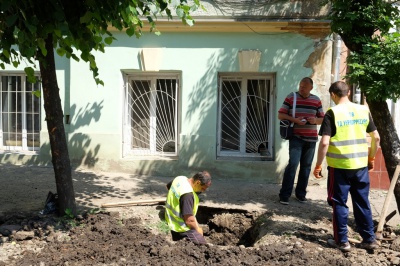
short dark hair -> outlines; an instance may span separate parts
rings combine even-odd
[[[208,171],[197,172],[193,177],[194,182],[195,181],[199,180],[201,184],[202,185],[206,185],[210,183],[211,181],[211,176]]]
[[[332,93],[336,95],[341,98],[347,96],[349,91],[349,87],[348,86],[345,82],[341,81],[337,81],[333,83],[332,83],[329,89],[329,93]]]
[[[301,81],[308,81],[312,86],[313,84],[313,80],[309,77],[304,77],[304,79],[303,77]]]

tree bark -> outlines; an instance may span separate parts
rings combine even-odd
[[[367,96],[367,102],[371,111],[373,119],[381,138],[380,144],[390,181],[392,179],[397,165],[399,163],[400,145],[399,139],[390,113],[386,101],[368,100]],[[394,193],[398,209],[400,210],[400,189],[399,178],[394,189]]]
[[[58,197],[58,214],[63,216],[68,208],[72,214],[76,215],[76,206],[75,197],[71,173],[71,168],[63,120],[63,113],[56,74],[53,41],[52,35],[48,35],[46,41],[47,56],[42,55],[40,51],[38,53],[40,57],[39,63],[42,82],[42,86],[45,112],[51,150],[53,168],[55,173],[56,186]]]

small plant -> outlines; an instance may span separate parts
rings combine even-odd
[[[65,216],[67,216],[67,218],[72,219],[76,218],[75,217],[73,213],[72,214],[72,210],[67,208],[65,211]]]
[[[105,209],[97,208],[93,208],[95,209],[90,209],[88,213],[91,214],[96,214],[100,213]]]
[[[151,223],[148,227],[152,230],[154,230],[160,233],[167,234],[169,233],[170,229],[166,221],[162,220],[156,223],[152,224]]]
[[[75,215],[73,214],[71,209],[66,209],[65,212],[65,214],[63,218],[63,223],[64,223],[69,226],[71,227],[75,227],[79,225],[77,221],[75,219]]]
[[[121,226],[124,226],[125,215],[123,212],[121,215],[117,220],[117,224]]]
[[[284,232],[283,235],[285,238],[291,238],[293,234],[292,232]]]

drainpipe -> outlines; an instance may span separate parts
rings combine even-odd
[[[340,60],[341,54],[340,56],[342,42],[341,38],[338,34],[334,34],[333,37],[334,42],[333,45],[333,56],[332,79],[332,83],[338,81],[339,79]]]
[[[333,34],[333,47],[332,62],[331,79],[331,83],[335,82],[339,80],[339,75],[341,54],[341,49],[342,41],[339,35],[337,34]],[[330,105],[331,107],[335,106],[335,104],[331,99],[330,101]]]

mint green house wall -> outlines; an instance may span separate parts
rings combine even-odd
[[[158,36],[146,33],[141,39],[129,38],[123,34],[116,33],[117,40],[111,46],[106,48],[106,53],[97,53],[96,58],[104,86],[97,86],[86,63],[60,58],[56,59],[58,81],[64,110],[70,157],[73,167],[86,168],[105,171],[122,171],[134,174],[173,176],[179,174],[190,175],[199,170],[207,169],[215,176],[223,178],[260,178],[270,182],[279,182],[284,168],[288,160],[288,142],[280,139],[278,128],[277,112],[287,94],[297,89],[298,83],[302,77],[311,76],[315,83],[313,92],[324,99],[330,81],[332,57],[331,40],[318,40],[295,33],[264,34],[246,33],[178,33],[168,32]],[[273,161],[217,160],[218,72],[239,72],[238,51],[248,49],[258,49],[261,53],[259,72],[273,73],[275,77],[274,121],[273,154]],[[178,156],[173,158],[123,158],[123,126],[124,72],[143,71],[139,55],[143,48],[161,48],[160,71],[179,71],[181,75],[181,85],[179,99],[179,149]],[[4,153],[0,154],[0,163],[51,165],[46,123],[42,118],[41,149],[37,154],[20,154]],[[17,71],[10,66],[10,71]]]

